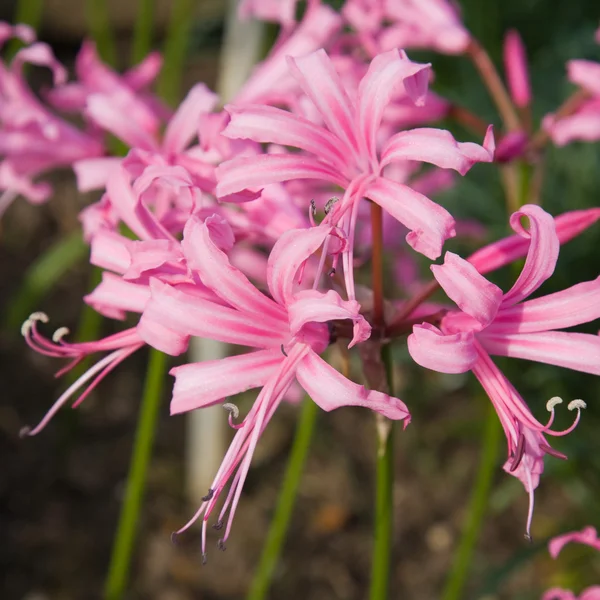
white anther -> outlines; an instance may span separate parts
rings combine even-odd
[[[556,406],[562,403],[563,403],[563,399],[557,396],[556,396],[554,397],[547,401],[546,408],[549,412],[552,412]]]
[[[230,403],[225,403],[222,405],[224,409],[228,411],[234,419],[237,419],[239,415],[239,409],[236,404]]]
[[[33,323],[30,319],[26,319],[28,320],[24,321],[21,327],[21,334],[24,338],[28,336],[30,331],[33,324]]]
[[[29,317],[28,321],[29,320],[33,322],[38,321],[40,321],[44,323],[48,323],[49,319],[49,318],[46,313],[40,311],[32,313]]]
[[[581,399],[575,399],[569,403],[568,406],[568,410],[572,411],[577,409],[578,410],[585,409],[587,406],[585,402]]]
[[[62,339],[64,337],[70,333],[70,330],[66,327],[60,327],[53,333],[52,337],[52,341],[55,343],[59,343]]]

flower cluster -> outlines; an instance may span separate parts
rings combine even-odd
[[[600,375],[600,336],[562,330],[600,318],[600,278],[546,296],[529,298],[554,271],[561,245],[600,219],[600,209],[569,212],[554,218],[539,206],[524,203],[509,219],[515,234],[481,248],[467,259],[447,251],[443,263],[432,265],[434,287],[420,280],[414,267],[417,253],[432,261],[441,257],[445,241],[457,235],[486,236],[480,225],[458,221],[429,195],[452,184],[453,171],[464,176],[475,164],[495,161],[495,135],[487,125],[476,142],[456,140],[450,131],[433,126],[436,120],[457,112],[451,103],[429,92],[432,65],[413,62],[401,48],[424,47],[453,55],[479,51],[452,4],[441,0],[414,1],[348,0],[340,14],[313,0],[301,20],[295,20],[295,2],[242,2],[241,13],[281,23],[281,37],[235,98],[220,111],[218,97],[202,83],[195,84],[174,114],[148,90],[161,65],[155,53],[121,76],[100,62],[92,43],[84,43],[76,62],[76,81],[68,82],[65,70],[27,27],[1,24],[0,43],[15,35],[27,44],[8,66],[0,66],[0,190],[0,213],[18,193],[35,203],[49,198],[50,189],[37,178],[58,165],[73,168],[80,191],[102,190],[102,198],[84,209],[80,216],[92,263],[103,270],[102,282],[83,300],[104,316],[122,321],[128,312],[140,315],[135,326],[102,340],[70,344],[62,327],[49,339],[39,330],[47,315],[35,312],[22,327],[25,340],[39,353],[72,359],[65,371],[93,352],[105,355],[68,389],[35,428],[22,431],[24,435],[38,434],[59,408],[80,392],[76,405],[116,366],[145,344],[173,356],[184,353],[193,335],[246,349],[228,358],[175,367],[171,413],[176,414],[223,402],[236,433],[197,515],[203,523],[203,553],[208,521],[216,513],[215,527],[226,526],[221,545],[227,540],[256,445],[280,403],[299,385],[326,412],[344,406],[361,406],[408,425],[410,410],[390,389],[378,389],[365,367],[366,388],[337,371],[321,357],[332,343],[361,347],[370,339],[371,354],[406,332],[409,354],[418,365],[445,373],[473,372],[490,398],[505,431],[509,453],[503,469],[521,480],[531,499],[527,535],[545,454],[564,458],[546,439],[573,431],[585,403],[576,399],[567,406],[578,413],[571,427],[561,431],[552,428],[557,397],[549,400],[550,421],[542,424],[490,357],[509,356]],[[589,140],[592,116],[600,123],[594,65],[573,61],[570,77],[587,90],[588,97],[575,113],[545,123],[558,145],[575,138],[576,121],[585,113]],[[514,107],[524,108],[531,102],[522,47],[514,34],[507,39],[507,71]],[[375,280],[383,265],[374,248],[383,243],[390,269],[402,284],[402,299],[384,299]],[[51,68],[54,87],[40,99],[28,87],[21,68],[26,61]],[[531,138],[508,127],[500,136],[503,162],[525,155]],[[524,266],[512,288],[505,293],[483,275],[524,257]],[[228,398],[255,387],[260,391],[244,418]],[[108,134],[130,146],[126,157],[110,155]],[[438,286],[447,294],[446,302],[425,302]],[[365,285],[365,266],[372,267],[373,290]],[[79,128],[69,122],[66,114],[79,115]]]

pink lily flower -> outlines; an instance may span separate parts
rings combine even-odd
[[[555,560],[564,546],[568,543],[574,542],[586,545],[600,551],[600,541],[598,538],[596,528],[589,526],[578,532],[573,532],[561,535],[554,538],[550,541],[548,546],[550,554]],[[577,596],[572,591],[559,588],[553,588],[546,591],[542,597],[542,600],[600,600],[600,586],[591,586],[584,590]]]
[[[567,63],[568,79],[587,93],[587,98],[582,102],[574,113],[568,116],[557,119],[552,113],[543,118],[542,126],[557,146],[563,146],[573,141],[595,141],[600,140],[600,63],[587,60],[572,60]]]
[[[198,518],[203,518],[202,547],[205,554],[207,523],[227,483],[232,484],[215,526],[219,529],[228,510],[230,515],[221,545],[227,540],[241,492],[258,439],[272,417],[285,393],[296,380],[320,407],[328,411],[347,405],[367,407],[393,419],[411,420],[403,401],[374,390],[368,390],[348,380],[319,357],[330,343],[327,321],[350,318],[354,323],[354,337],[349,346],[367,339],[371,328],[359,313],[359,304],[355,301],[344,301],[333,289],[325,293],[312,289],[297,290],[298,276],[307,260],[337,232],[332,226],[324,225],[305,230],[290,230],[279,239],[270,254],[267,274],[270,297],[259,291],[229,260],[226,254],[217,247],[207,223],[192,217],[186,226],[182,247],[188,264],[197,278],[220,299],[220,305],[156,280],[150,281],[152,296],[145,309],[137,331],[148,344],[167,352],[173,352],[162,343],[162,336],[155,331],[156,326],[165,327],[185,340],[193,335],[253,348],[248,353],[219,360],[181,366],[171,370],[176,379],[170,413],[175,414],[219,403],[229,396],[257,387],[262,388],[251,410],[240,424],[233,425],[238,412],[231,403],[223,406],[231,411],[230,420],[237,432],[205,500],[192,520],[179,531],[184,531]]]
[[[343,256],[345,281],[349,297],[354,298],[352,268],[353,237],[357,219],[359,201],[363,196],[379,204],[389,213],[409,228],[407,242],[416,250],[433,259],[440,255],[443,242],[454,235],[454,220],[446,210],[410,188],[385,177],[383,168],[398,161],[413,160],[431,163],[444,168],[451,168],[465,174],[475,162],[493,160],[493,137],[490,129],[482,147],[472,143],[457,143],[448,131],[424,128],[400,132],[389,139],[378,152],[377,135],[383,113],[393,91],[402,84],[408,94],[418,103],[424,101],[430,66],[413,63],[396,50],[377,56],[360,84],[356,103],[348,96],[327,54],[320,50],[305,57],[288,59],[292,73],[321,115],[325,126],[317,125],[307,119],[273,107],[255,105],[226,107],[232,119],[222,134],[228,137],[249,139],[262,143],[269,142],[302,149],[309,154],[272,154],[235,158],[217,167],[217,195],[221,197],[244,190],[256,191],[271,183],[299,179],[313,179],[325,181],[346,189],[343,198],[330,213],[328,222],[341,227],[348,239],[348,248]]]
[[[50,169],[68,166],[83,158],[101,156],[104,150],[103,146],[97,138],[81,131],[53,114],[42,104],[28,86],[23,75],[23,66],[28,63],[47,67],[51,70],[55,86],[66,80],[66,70],[55,58],[48,45],[36,42],[33,30],[23,25],[12,26],[0,22],[0,49],[12,36],[20,39],[29,45],[17,52],[10,67],[0,63],[0,153],[3,159],[0,165],[0,189],[5,191],[0,197],[0,217],[19,193],[35,204],[46,201],[51,193],[51,186],[45,182],[38,183],[32,180]]]
[[[530,506],[526,531],[529,536],[533,507],[533,490],[537,487],[542,470],[544,453],[562,457],[547,444],[544,435],[564,435],[575,428],[585,405],[580,399],[569,403],[569,410],[578,410],[575,422],[565,431],[557,432],[550,429],[554,416],[554,406],[563,400],[554,398],[546,405],[552,416],[545,426],[535,419],[516,390],[491,360],[490,355],[507,356],[551,364],[593,374],[600,375],[600,336],[557,330],[600,319],[600,278],[575,285],[568,289],[531,300],[526,300],[553,273],[559,252],[559,241],[552,217],[536,205],[526,205],[511,216],[511,227],[521,236],[529,240],[529,249],[523,270],[512,288],[505,294],[496,286],[485,279],[472,264],[452,253],[446,253],[444,265],[431,265],[434,275],[446,293],[458,306],[461,312],[450,311],[442,320],[439,329],[427,323],[415,326],[408,340],[409,353],[417,363],[427,368],[447,373],[459,373],[471,370],[484,388],[497,411],[507,437],[509,457],[503,469],[521,480],[530,496]],[[525,229],[519,220],[523,217],[529,217],[529,230]]]

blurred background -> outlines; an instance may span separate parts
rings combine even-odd
[[[53,377],[60,364],[30,351],[19,335],[19,323],[34,309],[49,313],[53,325],[77,329],[84,294],[92,289],[86,255],[63,276],[45,272],[53,282],[49,293],[23,295],[23,283],[30,266],[60,239],[78,231],[77,213],[94,198],[78,193],[68,172],[54,176],[55,197],[40,208],[17,200],[0,221],[0,532],[0,598],[32,600],[100,598],[128,467],[147,354],[139,351],[105,379],[77,411],[63,410],[40,436],[21,441],[17,434],[24,425],[36,423],[68,383]],[[491,493],[463,598],[531,600],[554,584],[579,590],[600,580],[600,557],[587,548],[567,548],[556,562],[549,558],[545,544],[552,535],[600,523],[600,385],[595,377],[512,359],[500,363],[539,419],[545,420],[545,402],[553,396],[584,399],[589,405],[576,432],[552,444],[570,460],[545,459],[545,473],[537,491],[532,545],[523,540],[528,497],[519,482],[501,471],[505,456],[504,439],[499,440]],[[412,426],[396,435],[394,562],[392,597],[416,600],[439,598],[461,538],[482,446],[482,429],[489,403],[471,376],[447,376],[423,371],[410,361],[403,343],[395,349],[399,395],[413,411]],[[128,597],[167,600],[244,598],[267,532],[294,431],[297,407],[284,405],[260,441],[225,553],[210,551],[208,566],[201,566],[198,526],[171,544],[170,535],[196,511],[185,496],[185,416],[168,417],[169,388],[164,397]],[[363,410],[345,409],[319,416],[284,552],[275,574],[270,598],[358,600],[365,597],[370,570],[375,446],[373,417]],[[514,27],[523,35],[530,61],[535,122],[558,106],[572,90],[565,77],[565,62],[573,57],[600,60],[600,48],[592,38],[600,19],[598,0],[489,0],[460,2],[467,27],[499,62],[504,31]],[[542,204],[551,214],[600,205],[600,144],[573,144],[563,149],[547,148]],[[507,213],[497,170],[493,165],[480,165],[438,199],[455,216],[481,220],[491,241],[508,233]],[[215,88],[227,6],[215,0],[190,0],[194,14],[181,93],[200,80]],[[432,89],[496,123],[495,110],[468,59],[410,52],[411,59],[432,61],[436,77]],[[38,37],[52,46],[60,60],[70,67],[89,26],[85,1],[44,0]],[[555,291],[598,276],[600,264],[600,226],[596,226],[562,248],[556,274],[539,292]],[[111,0],[105,4],[118,39],[118,67],[127,68],[137,2]],[[173,2],[156,0],[154,48],[161,49]],[[0,2],[0,19],[15,22],[16,2]],[[491,278],[506,290],[515,272],[507,268]],[[122,325],[104,321],[102,335],[117,331]],[[559,410],[558,426],[567,425],[570,413]],[[35,71],[30,76],[43,86],[45,74]],[[470,135],[445,122],[463,140]]]

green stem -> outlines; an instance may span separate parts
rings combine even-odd
[[[144,390],[125,493],[110,562],[104,593],[105,600],[118,600],[124,597],[127,585],[131,559],[140,517],[140,511],[145,487],[150,456],[157,427],[161,397],[168,364],[167,356],[156,350],[151,349]]]
[[[89,248],[82,238],[80,231],[76,231],[62,238],[52,246],[39,258],[32,264],[26,272],[22,283],[18,291],[9,303],[6,313],[5,326],[10,330],[17,330],[32,311],[38,309],[41,300],[56,284],[64,275],[87,256]]]
[[[116,66],[117,60],[117,54],[115,38],[111,26],[107,0],[86,0],[86,18],[91,38],[93,39],[100,57],[103,61],[112,66]]]
[[[317,405],[308,398],[304,400],[291,451],[277,505],[257,569],[246,600],[261,600],[265,598],[272,580],[273,573],[278,561],[287,532],[297,493],[298,488],[313,432],[318,412]]]
[[[370,600],[386,600],[389,595],[389,585],[391,566],[391,555],[393,540],[393,493],[394,465],[393,422],[377,415],[379,430],[376,469],[375,520],[370,591],[369,596]],[[385,366],[387,383],[389,391],[393,393],[391,344],[383,345],[381,352],[382,360]]]
[[[135,64],[140,62],[149,52],[152,45],[153,29],[155,13],[155,0],[138,0],[138,6],[136,22],[135,21],[132,49],[132,63]]]
[[[180,100],[183,67],[190,36],[191,26],[193,21],[195,0],[173,0],[170,19],[168,27],[163,51],[164,65],[158,83],[158,94],[169,103],[174,105]]]
[[[468,576],[477,542],[479,537],[486,511],[494,473],[497,464],[499,452],[499,442],[502,431],[498,417],[492,405],[490,403],[483,432],[481,458],[466,516],[466,520],[450,574],[447,580],[442,596],[442,600],[457,600],[464,598],[463,589]]]

